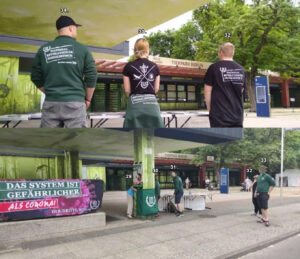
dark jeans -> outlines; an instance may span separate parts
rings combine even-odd
[[[254,211],[256,215],[259,211],[259,214],[262,215],[261,209],[259,207],[258,203],[257,198],[254,198],[253,196],[252,200],[254,207]]]

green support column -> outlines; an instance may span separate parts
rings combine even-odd
[[[155,165],[154,150],[154,129],[134,129],[134,163],[142,163],[143,174],[142,176],[143,188],[140,192],[140,196],[135,195],[135,204],[134,208],[135,214],[139,216],[139,218],[153,218],[153,212],[151,215],[151,211],[157,212],[157,206],[153,202],[154,200],[155,176],[153,172],[153,169]],[[138,211],[141,211],[141,207],[139,209],[138,206],[143,206],[143,215],[138,215]],[[139,202],[136,201],[139,199]]]
[[[64,178],[67,179],[81,179],[82,177],[82,162],[79,158],[79,152],[77,151],[67,151],[66,153],[65,151],[64,168]]]
[[[154,169],[154,130],[152,129],[137,129],[135,130],[134,131],[134,162],[137,163],[142,163],[143,165],[143,188],[146,189],[154,189],[155,185],[154,180],[153,167]]]

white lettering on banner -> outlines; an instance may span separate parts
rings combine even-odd
[[[9,206],[8,211],[21,210],[23,207],[23,202],[19,203],[13,203]]]
[[[21,189],[25,189],[26,187],[26,183],[13,183],[9,182],[7,183],[6,184],[6,189],[8,190]]]
[[[8,194],[7,192],[7,197],[10,199],[16,198],[14,196],[14,192],[9,192]]]
[[[6,186],[7,190],[12,189],[14,189],[14,185],[11,183],[6,183]]]

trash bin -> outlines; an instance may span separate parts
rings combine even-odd
[[[137,216],[146,216],[153,215],[158,213],[158,208],[155,196],[155,190],[153,189],[141,189],[137,190]]]

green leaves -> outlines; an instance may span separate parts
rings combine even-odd
[[[159,32],[152,34],[147,38],[149,42],[150,46],[150,55],[158,55],[164,57],[168,57],[182,59],[194,60],[196,51],[196,47],[195,43],[201,40],[202,36],[200,29],[196,24],[192,22],[188,22],[188,23],[182,26],[179,30],[175,31],[173,30],[169,30],[163,33]]]
[[[248,128],[244,130],[244,138],[241,140],[215,145],[210,145],[196,149],[186,150],[183,152],[197,154],[197,156],[193,161],[196,165],[200,165],[206,161],[207,156],[214,156],[215,160],[219,167],[229,163],[238,163],[241,165],[250,165],[254,169],[258,169],[259,165],[263,164],[267,166],[270,173],[274,174],[280,172],[281,146],[281,129],[273,128],[268,128],[254,129]],[[300,130],[294,131],[287,131],[285,135],[284,169],[300,168]],[[219,164],[223,162],[223,165]]]
[[[216,62],[218,58],[218,51],[219,45],[227,41],[232,42],[236,47],[234,60],[244,66],[247,72],[251,72],[251,79],[248,83],[247,89],[254,89],[253,82],[258,70],[270,70],[280,72],[283,77],[300,77],[300,7],[296,7],[291,0],[255,0],[251,5],[247,5],[241,0],[216,0],[207,5],[200,7],[194,11],[193,17],[193,21],[185,25],[178,31],[169,31],[162,33],[151,34],[149,38],[152,54],[168,57],[212,62]],[[250,98],[251,98],[252,110],[255,110],[254,91],[251,91]],[[227,37],[229,33],[231,37]]]

